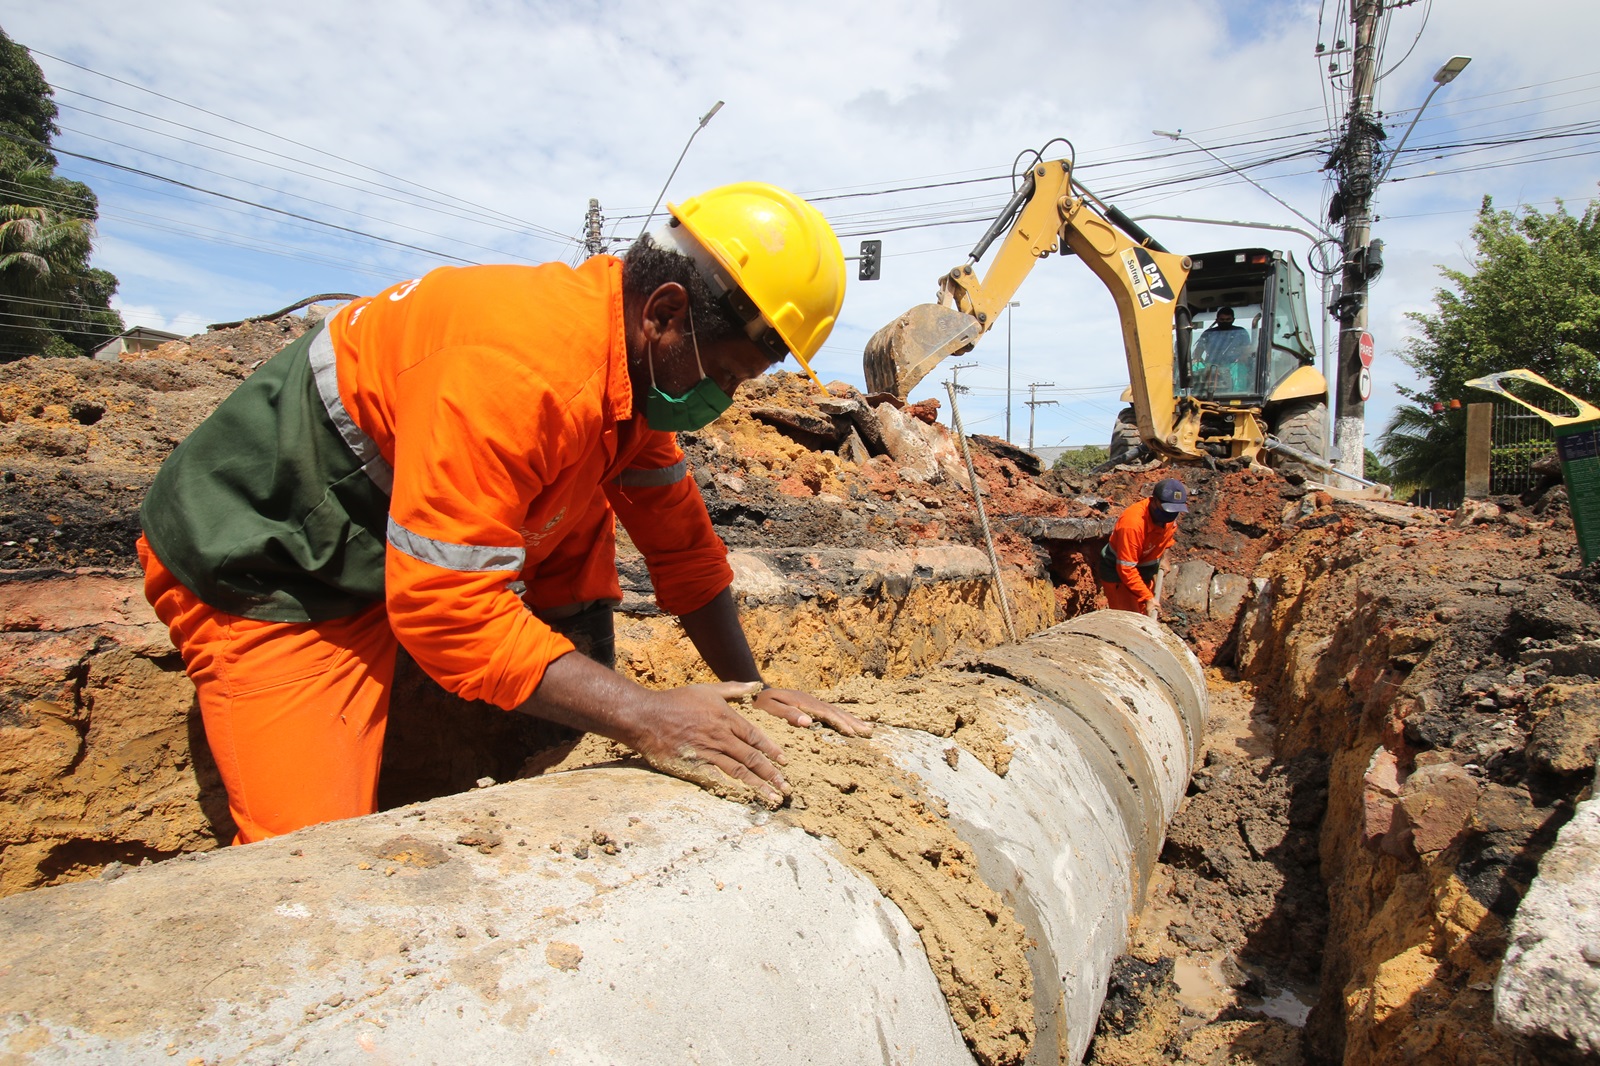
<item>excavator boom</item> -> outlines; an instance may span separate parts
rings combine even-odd
[[[888,392],[902,398],[942,359],[968,351],[993,324],[1038,260],[1064,247],[1080,257],[1111,291],[1119,313],[1141,437],[1158,453],[1174,457],[1198,457],[1199,412],[1181,408],[1173,390],[1173,334],[1181,294],[1190,266],[1189,258],[1168,253],[1118,212],[1102,204],[1073,179],[1068,159],[1036,163],[1008,206],[963,264],[941,277],[938,303],[915,306],[872,336],[863,357],[869,392]],[[1002,231],[1006,237],[981,281],[973,268]]]

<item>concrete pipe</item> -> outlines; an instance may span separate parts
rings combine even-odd
[[[238,1063],[342,1062],[841,1063],[1078,1062],[1088,1043],[1113,959],[1120,950],[1166,824],[1182,795],[1205,716],[1204,676],[1181,642],[1141,616],[1107,612],[1078,619],[982,657],[963,682],[1004,721],[1012,755],[1004,776],[931,733],[884,726],[870,742],[788,731],[779,742],[869,747],[887,773],[915,772],[948,827],[970,848],[979,876],[1016,914],[1032,983],[1026,1040],[986,1044],[973,1019],[952,1011],[914,924],[846,846],[800,827],[793,811],[767,812],[637,768],[596,768],[530,779],[226,850],[0,900],[0,1047],[7,1062]]]

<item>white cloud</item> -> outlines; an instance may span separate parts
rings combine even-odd
[[[140,326],[174,333],[185,336],[203,331],[208,324],[205,317],[193,311],[181,311],[170,318],[158,308],[123,304],[113,300],[113,307],[122,315],[125,325],[130,328]]]
[[[1004,174],[1019,151],[1070,136],[1086,183],[1101,192],[1201,168],[1201,155],[1111,165],[1109,161],[1174,152],[1149,130],[1180,128],[1235,163],[1285,142],[1263,140],[1325,128],[1326,58],[1315,57],[1319,7],[1308,2],[1173,0],[1158,9],[997,0],[978,5],[920,0],[646,4],[642,1],[428,3],[424,0],[236,5],[174,0],[157,5],[84,0],[20,6],[6,16],[6,32],[31,47],[248,124],[242,127],[42,57],[63,106],[59,146],[387,239],[386,244],[63,156],[64,167],[96,188],[104,207],[98,263],[118,273],[127,305],[171,324],[261,313],[317,291],[368,292],[442,261],[435,251],[485,261],[568,258],[590,196],[614,219],[647,210],[700,115],[719,98],[727,105],[697,137],[667,198],[744,177],[771,180],[817,196]],[[1541,0],[1510,18],[1488,0],[1455,0],[1396,9],[1385,54],[1398,60],[1431,12],[1413,54],[1378,86],[1392,131],[1427,94],[1433,69],[1452,52],[1475,57],[1467,72],[1436,95],[1409,146],[1478,139],[1594,116],[1600,83],[1582,25],[1594,25],[1584,0]],[[1461,267],[1473,210],[1486,191],[1502,206],[1595,194],[1593,157],[1454,174],[1547,144],[1400,163],[1377,201],[1388,266],[1370,304],[1380,354],[1368,430],[1378,429],[1411,374],[1399,361],[1410,311],[1431,309],[1439,262]],[[937,204],[924,212],[996,212],[1004,190],[993,184],[819,202],[843,233],[885,232],[884,280],[852,287],[840,326],[818,362],[821,376],[861,382],[860,346],[879,325],[932,294],[935,277],[962,259],[984,225],[889,231],[888,205]],[[1076,263],[1050,258],[1023,284],[1012,328],[1013,437],[1025,436],[1027,382],[1082,388],[1127,380],[1108,294]],[[1253,187],[1226,174],[1218,182],[1147,190],[1118,199],[1128,211],[1302,224]],[[1118,402],[1115,392],[1059,395],[1061,407],[1040,409],[1039,441],[1103,442]],[[1003,427],[1006,337],[997,329],[978,346],[964,409],[976,429]],[[1151,222],[1167,246],[1190,251],[1267,242],[1305,258],[1305,241],[1232,229]],[[1319,218],[1326,187],[1314,154],[1252,172],[1305,213]],[[257,146],[220,141],[66,91],[71,89]],[[133,127],[155,128],[254,160],[223,155]],[[638,219],[613,224],[624,237],[638,232]],[[1350,31],[1325,23],[1324,43]]]

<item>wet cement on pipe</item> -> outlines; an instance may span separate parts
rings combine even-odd
[[[1010,906],[979,874],[972,846],[958,836],[943,803],[928,792],[919,776],[896,766],[881,743],[837,736],[818,727],[803,730],[745,710],[784,750],[789,760],[782,769],[793,790],[789,804],[776,817],[813,835],[836,841],[845,860],[862,872],[903,912],[919,936],[954,1019],[975,1059],[988,1066],[1026,1062],[1036,1036],[1028,933]],[[952,739],[943,756],[951,764],[969,755],[1003,778],[1010,761],[1008,704],[1038,698],[1013,682],[951,668],[941,668],[902,682],[859,679],[818,694],[868,720]],[[604,765],[643,765],[627,748],[589,734],[554,761],[547,757],[530,762],[529,773],[553,773]],[[751,791],[725,779],[714,783],[711,790],[730,799],[754,803]]]

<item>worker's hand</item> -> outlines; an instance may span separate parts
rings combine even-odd
[[[653,693],[634,721],[627,741],[656,769],[703,786],[716,782],[712,767],[756,792],[768,806],[778,807],[791,789],[776,766],[787,761],[780,748],[746,719],[728,706],[728,702],[750,697],[761,691],[761,682],[728,682],[692,685]]]
[[[1144,613],[1151,619],[1159,621],[1160,617],[1160,612],[1159,607],[1156,601],[1152,600],[1146,604]]]
[[[808,728],[816,720],[846,736],[869,736],[873,730],[870,724],[804,691],[778,688],[767,688],[758,694],[754,702],[755,706],[799,728]]]

